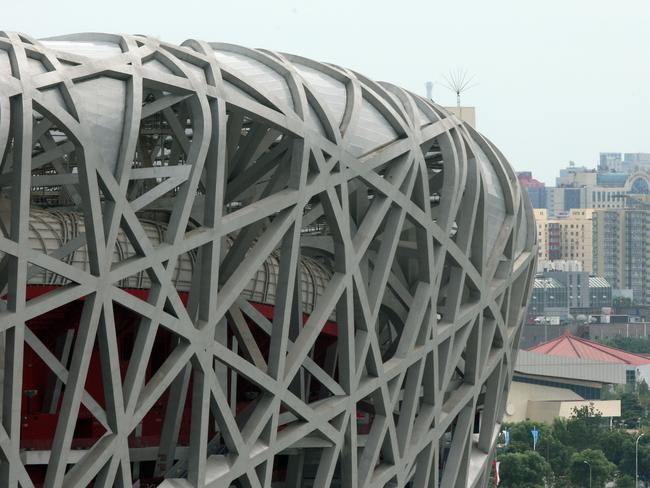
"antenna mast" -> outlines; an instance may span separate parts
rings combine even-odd
[[[474,76],[470,76],[466,70],[460,69],[455,70],[450,70],[448,74],[444,77],[445,81],[444,86],[456,93],[457,99],[457,107],[459,116],[462,121],[461,94],[476,86],[476,83],[472,83]]]

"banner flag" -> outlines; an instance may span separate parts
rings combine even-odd
[[[535,428],[537,427],[533,427],[533,431],[532,429],[531,432],[533,439],[533,449],[536,450],[536,446],[538,441],[539,435],[539,431]]]

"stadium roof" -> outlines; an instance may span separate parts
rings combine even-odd
[[[528,349],[531,352],[556,356],[589,359],[614,363],[621,364],[637,365],[650,364],[650,358],[645,357],[574,336],[569,333],[565,334],[553,340],[538,345]]]

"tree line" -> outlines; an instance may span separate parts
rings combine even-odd
[[[592,405],[574,409],[570,419],[556,419],[551,425],[529,421],[503,425],[509,433],[509,442],[507,446],[502,434],[497,450],[497,459],[500,463],[500,488],[542,488],[550,486],[559,488],[588,487],[590,471],[592,487],[603,487],[607,481],[615,481],[617,488],[634,488],[635,464],[635,442],[639,433],[647,430],[649,436],[640,438],[638,453],[639,480],[650,481],[650,422],[646,407],[650,395],[644,382],[635,392],[618,391],[622,404],[622,415],[613,426]],[[538,439],[534,450],[531,430],[539,430]]]

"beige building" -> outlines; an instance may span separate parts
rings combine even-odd
[[[593,273],[592,234],[592,209],[571,209],[566,216],[558,218],[549,218],[546,209],[533,209],[536,221],[538,244],[538,256],[540,261],[579,261],[582,267],[582,271]]]
[[[601,400],[601,393],[611,385],[633,383],[637,377],[637,370],[644,366],[611,362],[591,357],[573,357],[555,356],[553,352],[544,354],[527,350],[520,350],[517,357],[514,374],[506,405],[503,422],[516,422],[527,420],[551,423],[554,418],[568,418],[572,416],[573,409],[591,405],[605,417],[610,419],[621,415],[620,400]],[[568,340],[568,335],[546,344]]]
[[[620,417],[621,413],[620,400],[586,400],[570,389],[566,388],[524,383],[520,381],[514,380],[511,386],[503,421],[508,422],[520,422],[526,420],[531,420],[541,422],[552,423],[555,418],[571,418],[574,409],[592,405],[604,417]],[[548,377],[536,377],[540,381],[550,381]]]

